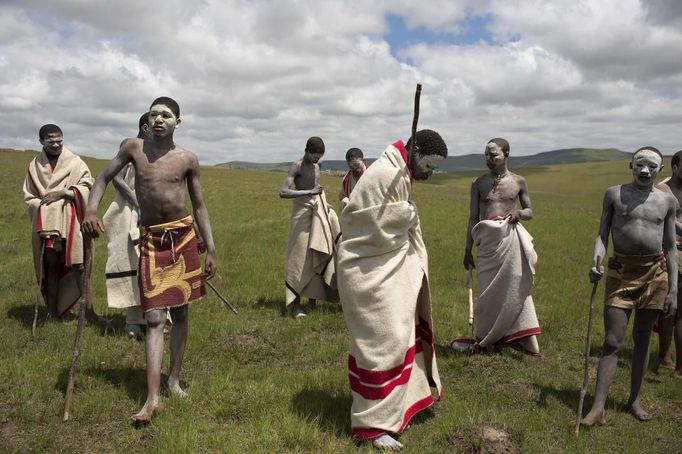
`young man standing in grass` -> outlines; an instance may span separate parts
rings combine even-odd
[[[539,354],[539,348],[536,336],[541,332],[530,292],[533,284],[537,256],[533,246],[533,238],[519,222],[532,219],[531,203],[526,182],[523,177],[509,171],[507,164],[510,148],[508,141],[501,138],[494,138],[487,142],[484,155],[489,172],[477,178],[471,185],[470,214],[467,229],[464,267],[469,270],[475,267],[472,251],[473,245],[477,245],[478,275],[480,293],[474,312],[474,332],[476,339],[475,349],[483,349],[498,344],[506,344],[531,354]],[[518,199],[521,209],[516,208]]]
[[[172,319],[170,363],[168,386],[171,393],[180,397],[187,395],[180,386],[180,374],[188,333],[188,303],[205,295],[203,280],[212,278],[216,271],[216,254],[212,233],[199,179],[199,163],[195,154],[177,145],[173,139],[174,130],[180,126],[180,108],[172,98],[160,97],[150,105],[149,120],[152,138],[129,138],[122,143],[118,153],[109,163],[94,183],[83,224],[83,232],[95,237],[105,230],[97,215],[97,209],[108,183],[129,163],[134,164],[136,196],[140,208],[141,228],[139,279],[142,307],[145,312],[147,331],[145,340],[147,368],[147,399],[142,409],[130,417],[133,423],[147,423],[154,414],[162,409],[159,392],[163,351],[163,330],[166,318],[166,311],[170,310]],[[188,213],[185,204],[185,189],[187,188],[199,231],[207,247],[204,270],[202,275],[192,216]]]
[[[339,232],[338,219],[335,212],[327,202],[323,189],[319,183],[320,168],[318,164],[325,151],[324,143],[320,137],[310,137],[307,141],[303,158],[293,163],[279,191],[280,197],[293,200],[287,249],[287,255],[285,289],[285,306],[297,318],[307,316],[301,304],[301,296],[307,296],[312,306],[317,299],[329,301],[338,301],[335,278],[334,243]],[[296,189],[291,189],[292,183]]]
[[[682,317],[679,308],[679,302],[680,294],[678,288],[678,310],[675,317],[665,317],[664,314],[659,314],[658,322],[659,328],[659,354],[656,365],[657,369],[661,367],[669,369],[674,369],[674,376],[678,378],[682,378]],[[658,185],[657,188],[665,192],[671,193],[677,200],[680,205],[682,205],[682,167],[680,160],[682,157],[682,150],[675,152],[671,160],[672,177],[669,180]],[[682,258],[682,210],[678,210],[675,225],[678,255]],[[676,362],[672,361],[671,347],[674,338]],[[680,283],[678,274],[678,287]]]
[[[342,214],[342,231],[338,252],[338,283],[345,321],[350,334],[348,374],[353,400],[351,411],[351,428],[355,438],[368,441],[377,448],[398,451],[404,446],[392,436],[401,433],[414,415],[431,406],[434,401],[430,387],[435,387],[440,399],[442,390],[436,363],[428,270],[428,259],[416,206],[411,199],[413,180],[427,180],[447,156],[447,146],[437,132],[426,129],[416,132],[416,145],[412,153],[408,153],[410,142],[405,146],[401,140],[388,146],[381,156],[368,168],[353,190],[353,194]]]
[[[632,367],[628,409],[633,416],[642,421],[648,421],[651,417],[641,406],[639,394],[649,359],[649,342],[652,328],[661,310],[667,318],[674,316],[677,306],[678,256],[675,244],[675,221],[678,204],[674,196],[653,187],[656,177],[663,167],[661,152],[653,147],[643,147],[635,152],[630,163],[634,182],[609,188],[605,193],[598,237],[595,242],[592,268],[589,273],[592,283],[600,280],[604,271],[603,263],[606,253],[609,234],[613,239],[614,255],[609,259],[605,288],[604,317],[605,337],[598,369],[595,396],[590,412],[581,420],[582,424],[589,426],[605,424],[604,409],[610,385],[617,367],[618,355],[623,346],[630,314],[634,311]]]
[[[87,202],[93,180],[88,167],[82,160],[63,145],[63,132],[56,124],[46,124],[39,129],[39,137],[43,150],[29,165],[23,188],[28,215],[32,223],[32,243],[35,271],[38,284],[45,295],[45,300],[50,316],[60,317],[67,313],[81,296],[81,279],[83,267],[83,239],[80,228],[84,207]],[[87,300],[86,316],[89,321],[99,321],[91,302]]]
[[[341,205],[341,210],[347,205],[351,192],[364,172],[368,168],[363,158],[364,158],[362,150],[358,148],[350,148],[347,152],[345,158],[349,169],[342,179],[342,186],[339,194],[339,198]]]

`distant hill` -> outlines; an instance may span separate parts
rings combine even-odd
[[[617,149],[571,148],[544,152],[527,156],[512,156],[508,159],[510,168],[533,167],[560,164],[586,162],[611,161],[626,160],[630,159],[631,154]],[[446,161],[441,167],[441,171],[450,172],[481,170],[485,169],[483,153],[454,156],[449,156]],[[288,171],[292,162],[268,163],[255,163],[243,161],[233,161],[215,165],[219,167],[238,169],[276,171]],[[345,160],[324,160],[322,164],[323,170],[336,171],[345,171],[347,167]],[[367,159],[369,164],[375,159]]]

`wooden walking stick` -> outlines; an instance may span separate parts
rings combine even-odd
[[[77,365],[80,355],[80,339],[82,334],[84,322],[85,308],[86,304],[91,305],[90,282],[90,277],[92,265],[92,238],[84,234],[83,242],[84,252],[84,267],[82,275],[81,296],[79,304],[79,309],[77,327],[72,350],[71,364],[69,370],[67,387],[65,395],[65,399],[63,421],[67,421],[69,418],[70,405],[73,399],[73,395],[75,383],[75,374]]]
[[[206,280],[206,284],[209,288],[213,290],[220,300],[222,301],[236,314],[238,313],[236,308],[231,304],[229,302],[217,289],[210,281]]]
[[[420,102],[420,97],[421,93],[422,85],[418,83],[416,87],[414,105],[413,124],[412,122],[411,137],[410,148],[409,152],[412,154],[416,145],[417,140],[416,136],[417,126],[419,116]]]
[[[468,291],[469,316],[468,322],[471,327],[472,335],[472,339],[474,334],[474,313],[473,296],[472,275],[472,271],[469,265],[466,272],[466,287]]]
[[[593,310],[596,292],[598,286],[598,282],[594,282],[592,286],[588,316],[588,320],[584,359],[584,372],[578,407],[576,416],[575,433],[578,436],[580,427],[580,422],[582,418],[582,414],[584,399],[586,395],[589,378],[589,357],[592,339],[592,332]],[[599,262],[597,264],[597,270],[600,266]]]

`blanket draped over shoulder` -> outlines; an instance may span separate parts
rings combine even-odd
[[[138,224],[139,213],[135,206],[130,203],[124,195],[117,191],[115,198],[102,218],[108,239],[107,249],[108,253],[105,270],[106,276],[107,299],[109,307],[116,308],[123,308],[140,306],[140,296],[137,276],[139,257],[139,228]],[[128,164],[119,174],[127,186],[134,191],[135,185],[135,170],[132,164]]]
[[[512,223],[507,219],[502,220],[485,220],[477,223],[472,232],[477,251],[477,268],[480,292],[474,311],[474,332],[482,349],[501,341],[532,354],[539,354],[539,348],[536,337],[541,332],[530,292],[533,284],[537,255],[534,249],[532,237],[520,223]]]
[[[387,148],[378,160],[369,167],[355,187],[341,216],[342,233],[338,253],[338,284],[345,320],[350,333],[349,378],[353,399],[351,411],[351,426],[354,437],[361,439],[374,438],[384,433],[400,433],[415,414],[433,404],[431,386],[435,387],[440,399],[442,390],[436,365],[428,277],[428,260],[415,205],[410,201],[411,179],[405,161],[406,152],[401,141]]]
[[[356,177],[352,170],[348,170],[344,176],[342,180],[340,195],[341,209],[342,210],[348,202],[348,199],[353,189],[359,180],[359,178],[363,175],[367,168],[366,164],[363,160],[362,168],[360,176]]]
[[[142,232],[140,240],[140,264],[139,277],[141,292],[141,302],[142,308],[145,312],[156,309],[169,308],[181,306],[198,299],[205,295],[205,288],[203,283],[202,272],[193,221],[191,215],[180,220],[142,228]]]
[[[335,302],[339,300],[336,289],[335,248],[335,242],[339,233],[339,224],[337,215],[327,202],[324,192],[318,195],[294,198],[290,223],[287,250],[286,277],[286,306],[291,305],[298,296]]]
[[[27,205],[27,214],[31,221],[32,247],[36,280],[42,280],[39,284],[45,294],[44,273],[41,269],[44,239],[51,237],[62,243],[64,248],[59,255],[63,257],[62,268],[58,271],[59,279],[59,289],[57,301],[57,312],[60,317],[67,312],[80,297],[78,278],[79,274],[74,270],[74,266],[83,264],[83,240],[80,227],[84,209],[94,180],[85,162],[64,146],[53,170],[45,152],[41,152],[29,165],[23,187],[24,199]],[[60,190],[72,190],[75,196],[74,200],[59,200],[50,204],[41,205],[41,200],[46,194]]]

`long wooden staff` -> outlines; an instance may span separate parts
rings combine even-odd
[[[579,435],[580,423],[582,416],[583,405],[587,390],[589,378],[589,357],[592,339],[592,332],[593,310],[596,292],[598,286],[598,282],[594,282],[592,288],[590,299],[590,303],[588,315],[588,320],[584,359],[584,372],[582,386],[581,388],[579,402],[576,415],[575,434]],[[599,263],[596,268],[599,269]]]
[[[40,301],[43,299],[42,295],[42,291],[41,287],[44,276],[44,262],[45,242],[41,238],[41,250],[39,260],[39,271],[38,282],[36,286],[35,293],[36,293],[33,323],[32,324],[32,332],[33,340],[36,341],[37,331],[37,324],[39,308]]]
[[[474,321],[474,313],[473,296],[472,275],[472,271],[469,265],[466,272],[466,287],[468,291],[468,297],[469,315],[468,322],[471,327],[472,333],[472,337],[473,339]]]
[[[422,85],[418,83],[416,87],[415,97],[414,102],[414,110],[412,127],[411,134],[410,149],[409,151],[411,156],[415,148],[417,140],[416,136],[417,126],[419,116],[420,102],[420,98],[422,87]]]
[[[208,287],[213,290],[218,297],[222,301],[236,314],[238,314],[238,312],[236,308],[231,304],[229,302],[217,289],[210,281],[206,280],[205,282]]]
[[[79,304],[79,309],[77,327],[72,350],[71,364],[69,370],[67,387],[65,395],[65,399],[63,421],[67,421],[70,415],[69,411],[74,392],[76,367],[80,356],[80,339],[83,331],[85,308],[86,304],[91,306],[90,277],[92,266],[92,238],[87,235],[83,235],[84,259],[84,267],[82,275],[81,296]]]

